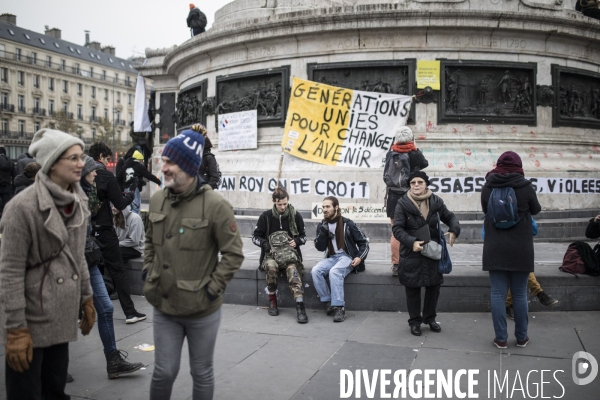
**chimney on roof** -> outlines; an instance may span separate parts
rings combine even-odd
[[[97,51],[101,51],[101,46],[100,42],[92,41],[94,42],[89,42],[87,46],[89,48]]]
[[[17,26],[16,17],[17,16],[9,13],[4,13],[0,15],[0,21],[5,22],[12,25]]]
[[[109,45],[101,48],[101,51],[104,53],[109,54],[115,56],[115,47],[113,46]]]
[[[57,39],[61,39],[61,30],[57,28],[48,29],[48,26],[46,26],[45,35],[53,37]]]
[[[90,31],[88,30],[83,31],[85,32],[85,42],[84,46],[86,46],[87,47],[89,43],[89,33]]]

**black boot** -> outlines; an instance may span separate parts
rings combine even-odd
[[[269,303],[268,314],[272,316],[276,316],[279,315],[279,311],[277,307],[277,299],[275,294],[269,294]]]
[[[305,311],[305,306],[303,302],[296,302],[297,316],[297,322],[300,323],[306,323],[308,322],[308,318]]]
[[[107,370],[108,378],[111,379],[117,378],[121,375],[131,373],[137,371],[144,366],[142,363],[130,363],[125,360],[127,353],[116,349],[113,353],[105,354],[107,362]],[[123,357],[122,353],[125,353],[125,357]]]

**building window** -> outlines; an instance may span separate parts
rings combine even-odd
[[[116,116],[115,118],[117,122],[120,121],[121,117],[120,119],[120,112],[118,111],[116,112]]]
[[[68,93],[68,81],[64,80],[62,82],[62,89],[63,93]]]
[[[96,87],[92,86],[91,89],[91,96],[92,98],[96,98]]]
[[[46,67],[52,67],[52,57],[50,56],[46,56]]]
[[[104,89],[104,100],[108,100],[108,93],[109,93],[108,89]]]
[[[23,120],[18,120],[18,131],[20,135],[23,135],[25,131],[25,121]]]
[[[96,129],[94,128],[93,127],[91,131],[92,135],[92,140],[95,141],[96,135]]]
[[[104,118],[107,119],[108,119],[108,110],[106,107],[104,110]]]
[[[34,122],[34,132],[36,132],[40,130],[40,123],[38,122]]]
[[[91,115],[93,120],[97,119],[96,118],[96,107],[92,106],[91,109]]]
[[[119,77],[117,72],[116,74],[115,72],[115,83],[118,83],[118,77]]]
[[[93,78],[94,71],[93,67],[90,67],[90,77]]]
[[[15,51],[15,60],[20,61],[21,61],[22,54],[22,50],[20,48],[16,48]]]
[[[132,94],[128,94],[128,104],[131,105],[133,104],[133,96]]]
[[[2,92],[1,97],[1,101],[3,106],[6,107],[8,104],[8,93]]]
[[[37,63],[37,53],[35,52],[31,52],[30,59],[30,63],[34,65]]]
[[[33,84],[34,88],[40,89],[40,75],[33,75]]]
[[[130,78],[128,75],[126,78],[126,84],[127,86],[131,86]]]
[[[80,74],[80,65],[79,63],[75,63],[72,67],[72,72],[75,74]]]
[[[68,113],[68,109],[69,103],[67,102],[63,102],[63,111],[65,114]]]
[[[8,69],[3,67],[4,68],[0,68],[0,73],[1,81],[5,83],[8,83]]]
[[[61,60],[60,69],[64,71],[65,69],[66,71],[66,60],[62,59]]]
[[[78,83],[77,86],[77,92],[78,96],[82,96],[83,89],[83,85],[80,83]]]
[[[54,100],[49,100],[48,105],[48,112],[51,117],[54,113]]]
[[[133,117],[131,112],[129,112],[128,115],[128,121],[131,122],[133,121]]]
[[[102,73],[102,80],[106,80],[106,70],[103,70]]]
[[[77,117],[80,121],[81,120],[83,119],[83,115],[82,106],[83,105],[79,104],[77,106]]]
[[[120,92],[116,92],[116,100],[119,104],[121,100],[121,94]]]
[[[34,99],[34,113],[39,113],[40,111],[40,99],[36,97]]]
[[[26,112],[25,111],[25,100],[23,95],[18,95],[18,111],[22,113]]]
[[[2,123],[1,128],[2,128],[2,132],[5,136],[8,133],[9,129],[9,123],[8,119],[2,119]]]
[[[18,85],[20,86],[24,86],[24,75],[25,75],[23,71],[19,71],[17,72],[18,76]]]
[[[54,91],[54,78],[48,78],[48,88],[50,91]]]

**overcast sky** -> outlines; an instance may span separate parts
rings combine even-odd
[[[43,34],[45,25],[62,29],[62,39],[81,45],[85,43],[85,30],[90,30],[90,40],[100,42],[103,46],[111,45],[116,47],[116,56],[123,58],[144,55],[145,48],[169,47],[175,44],[180,44],[191,37],[186,24],[190,1],[156,0],[101,0],[97,1],[71,0],[0,0],[0,13],[9,13],[17,15],[17,26]],[[206,14],[208,21],[207,29],[213,24],[215,11],[234,0],[196,0],[195,5]]]

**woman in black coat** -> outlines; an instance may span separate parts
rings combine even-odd
[[[515,225],[507,229],[497,229],[495,222],[487,214],[484,220],[485,233],[482,262],[484,271],[489,271],[491,288],[490,302],[495,334],[494,344],[499,348],[507,348],[507,332],[505,302],[509,287],[513,298],[515,333],[518,347],[525,347],[529,340],[527,333],[528,320],[527,287],[527,281],[530,272],[534,272],[534,254],[532,224],[532,215],[538,214],[541,210],[535,191],[530,181],[525,179],[521,160],[518,154],[509,151],[502,154],[497,161],[496,167],[486,175],[486,181],[481,193],[481,202],[483,213],[488,213],[489,200],[493,190],[507,187],[511,187],[514,191],[516,199],[518,216],[519,220]]]
[[[432,332],[441,332],[441,327],[435,322],[437,302],[441,285],[444,277],[438,271],[438,261],[421,255],[425,242],[413,234],[425,225],[429,228],[430,240],[439,243],[438,222],[438,212],[440,218],[449,228],[447,233],[448,243],[452,246],[460,233],[460,225],[454,214],[448,210],[442,199],[434,194],[428,189],[429,178],[423,171],[417,170],[410,175],[410,190],[399,200],[395,209],[393,231],[393,235],[401,244],[401,256],[399,272],[399,281],[405,287],[409,317],[408,321],[412,335],[421,336],[421,323],[428,324]],[[421,287],[425,287],[425,295],[423,312],[421,317]]]

